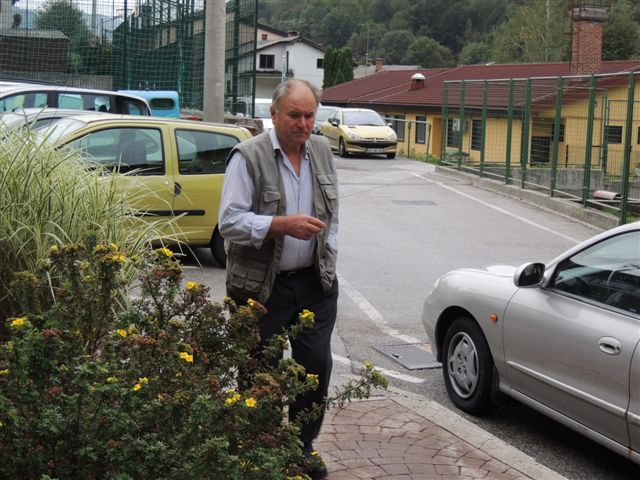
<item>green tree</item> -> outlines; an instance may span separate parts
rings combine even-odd
[[[605,60],[624,60],[632,58],[640,52],[639,37],[640,30],[638,24],[633,19],[634,9],[628,1],[624,0],[620,0],[615,5],[610,12],[603,28],[603,45],[602,58]]]
[[[408,64],[417,64],[425,68],[442,67],[450,66],[454,64],[454,58],[450,49],[440,44],[435,40],[429,37],[418,37],[409,47],[403,59],[403,63]]]
[[[353,58],[352,53],[350,48],[346,47],[341,49],[340,62],[338,66],[339,71],[338,74],[341,82],[338,82],[338,75],[336,78],[336,84],[345,82],[353,80]]]
[[[471,65],[481,63],[487,63],[491,58],[491,48],[486,42],[471,42],[464,45],[459,56],[458,63],[464,65]]]
[[[322,88],[327,88],[332,86],[335,84],[336,70],[336,63],[338,51],[330,45],[326,48],[323,63],[323,70],[324,72]]]
[[[83,12],[69,0],[50,0],[37,10],[36,25],[38,29],[49,30],[58,30],[65,34],[69,39],[69,46],[70,56],[76,66],[81,63],[86,51],[90,45],[90,30],[83,18]]]
[[[395,31],[391,31],[385,34],[382,39],[380,45],[381,48],[380,55],[387,64],[397,64],[401,63],[404,55],[409,47],[415,40],[415,36],[408,30],[397,30]]]
[[[568,36],[564,34],[568,28],[562,20],[564,18],[563,11],[565,4],[564,0],[535,0],[523,5],[512,4],[507,11],[507,20],[493,30],[493,58],[499,62],[548,62],[564,60],[567,56]]]

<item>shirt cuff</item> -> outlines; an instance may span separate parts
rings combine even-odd
[[[254,216],[252,224],[251,237],[251,242],[253,247],[258,249],[262,246],[271,227],[273,216],[257,215]]]

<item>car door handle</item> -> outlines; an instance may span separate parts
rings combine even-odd
[[[620,341],[614,338],[610,337],[603,337],[599,339],[599,346],[600,350],[607,354],[612,355],[617,355],[621,352],[622,346]]]
[[[181,194],[182,190],[182,189],[181,185],[177,182],[175,182],[174,185],[174,195],[178,196],[179,195]]]

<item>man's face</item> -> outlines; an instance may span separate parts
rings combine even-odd
[[[304,85],[294,85],[288,95],[283,96],[280,100],[278,111],[272,104],[271,113],[274,127],[279,140],[283,147],[298,148],[308,139],[312,132],[317,106],[315,97],[309,88]]]

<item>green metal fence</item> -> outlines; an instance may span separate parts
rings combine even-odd
[[[616,214],[622,224],[640,218],[640,138],[639,95],[635,83],[638,78],[634,73],[609,75],[446,82],[444,86],[442,116],[442,163],[525,188],[538,190]]]
[[[0,14],[0,74],[3,79],[15,79],[103,89],[157,89],[178,91],[182,108],[202,111],[204,78],[204,56],[206,0],[49,0],[36,2],[21,1],[12,6],[13,11]],[[226,4],[226,77],[225,94],[229,103],[240,97],[252,105],[255,79],[256,28],[258,0],[229,0]]]

